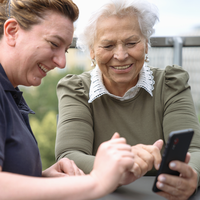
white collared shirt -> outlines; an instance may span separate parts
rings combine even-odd
[[[146,90],[152,97],[153,95],[152,91],[154,90],[154,86],[153,86],[155,83],[153,75],[153,73],[148,66],[147,66],[145,62],[139,74],[139,79],[136,85],[128,90],[124,95],[123,97],[117,96],[110,93],[105,87],[103,83],[102,77],[102,73],[97,64],[90,74],[91,76],[91,84],[89,94],[89,98],[88,103],[92,103],[94,100],[103,95],[106,94],[121,101],[127,100],[132,98],[139,92],[140,88],[142,88]]]

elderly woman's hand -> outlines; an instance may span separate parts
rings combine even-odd
[[[164,197],[169,200],[186,200],[194,193],[197,186],[197,172],[192,168],[188,165],[188,163],[190,159],[190,154],[188,153],[186,157],[185,164],[184,162],[176,161],[172,161],[169,166],[173,170],[180,172],[180,176],[174,176],[165,174],[161,174],[158,178],[157,187],[163,192],[158,192],[157,194]]]
[[[133,167],[131,171],[134,173],[135,177],[139,178],[145,174],[152,169],[153,165],[157,169],[159,168],[162,157],[161,158],[160,150],[161,150],[163,145],[163,141],[162,140],[158,140],[152,145],[146,145],[140,144],[133,146],[132,147],[132,151],[134,155],[134,163]]]
[[[133,166],[132,166],[131,170],[124,173],[121,179],[120,184],[121,185],[125,185],[130,183],[134,181],[143,176],[147,172],[152,169],[153,165],[154,165],[156,169],[158,169],[160,165],[161,159],[162,158],[160,153],[160,149],[161,151],[163,145],[163,141],[162,140],[158,140],[152,145],[146,145],[140,144],[133,146],[132,147],[132,152],[134,156],[133,160],[134,160]]]

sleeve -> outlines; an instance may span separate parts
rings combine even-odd
[[[67,157],[75,162],[78,167],[84,171],[84,173],[90,173],[93,167],[94,160],[95,156],[92,156],[93,144],[94,133],[93,132],[93,126],[92,111],[88,102],[88,91],[86,91],[86,87],[79,75],[68,75],[61,80],[58,84],[57,89],[57,93],[59,105],[59,117],[58,121],[56,141],[55,152],[57,161],[63,157]]]
[[[185,129],[190,128],[194,129],[194,135],[190,145],[189,152],[191,153],[191,157],[189,165],[198,172],[198,177],[199,179],[200,171],[200,126],[197,115],[195,109],[193,101],[189,84],[188,85],[189,76],[187,72],[181,68],[177,66],[172,67],[168,66],[165,71],[165,82],[163,92],[164,90],[164,118],[163,122],[164,136],[166,142],[171,131]]]

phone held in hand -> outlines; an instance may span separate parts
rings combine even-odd
[[[162,156],[162,159],[159,170],[158,171],[155,180],[152,190],[155,192],[157,192],[162,191],[156,187],[157,179],[157,177],[161,174],[166,173],[164,174],[169,174],[177,176],[179,176],[179,172],[171,170],[169,167],[169,163],[174,160],[178,160],[184,162],[186,157],[187,152],[194,133],[194,130],[192,129],[183,129],[185,130],[174,131],[170,133],[164,152]]]

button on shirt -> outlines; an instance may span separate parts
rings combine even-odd
[[[0,165],[3,171],[32,176],[41,176],[42,170],[41,160],[37,143],[35,138],[32,132],[29,122],[28,113],[34,113],[28,106],[23,98],[22,93],[18,88],[14,88],[8,78],[3,68],[0,63]]]

